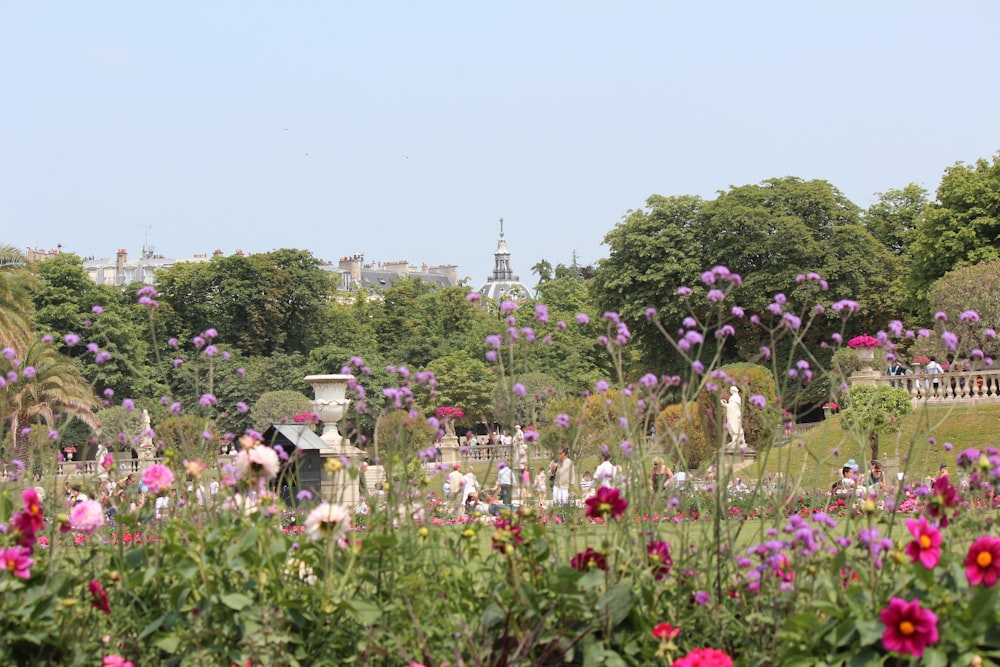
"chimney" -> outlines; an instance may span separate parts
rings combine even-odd
[[[127,260],[127,249],[118,249],[116,257],[116,273],[120,276],[124,277],[124,271]]]

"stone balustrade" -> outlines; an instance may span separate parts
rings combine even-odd
[[[959,405],[974,405],[982,403],[1000,403],[1000,369],[986,369],[971,371],[947,372],[940,374],[931,374],[920,372],[900,376],[880,375],[874,377],[877,386],[893,386],[906,389],[916,405],[921,404],[948,406]]]

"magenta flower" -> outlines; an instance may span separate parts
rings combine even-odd
[[[482,296],[479,292],[471,292],[466,295],[466,300],[470,302],[475,302],[481,300]]]
[[[68,347],[72,347],[79,343],[80,339],[80,336],[74,333],[69,333],[64,336],[63,341]]]
[[[570,561],[570,565],[576,570],[581,572],[585,572],[591,569],[598,569],[606,571],[608,568],[606,556],[590,547],[588,547],[585,551],[577,553]]]
[[[921,516],[919,520],[906,519],[906,526],[915,539],[907,545],[906,552],[913,563],[920,562],[926,569],[934,569],[940,560],[940,547],[942,540],[940,532],[934,525],[928,523],[926,517]]]
[[[88,590],[92,596],[92,606],[108,615],[112,614],[107,594],[97,579],[93,579],[88,586]]]
[[[146,486],[152,494],[157,495],[168,491],[174,480],[173,472],[166,466],[155,464],[144,471],[141,478],[142,484]]]
[[[671,557],[669,543],[665,541],[654,540],[647,543],[647,552],[655,579],[660,580],[667,576],[670,572],[673,563]]]
[[[622,496],[619,488],[600,487],[593,496],[586,499],[586,515],[593,518],[598,517],[605,519],[609,517],[616,518],[622,515],[628,505],[628,501]]]
[[[539,304],[535,306],[535,319],[540,322],[544,323],[548,322],[549,318],[548,308],[543,304]]]
[[[921,658],[927,646],[936,643],[939,638],[936,615],[928,609],[922,609],[918,600],[909,602],[897,597],[893,597],[886,608],[880,612],[880,619],[885,626],[882,638],[884,649],[904,655],[912,655]]]
[[[583,313],[578,313],[575,317],[577,323],[581,325],[589,324],[590,320],[589,321],[589,316]]]
[[[116,654],[110,654],[103,657],[102,667],[133,667],[133,663]]]
[[[966,568],[966,576],[970,585],[977,586],[981,584],[992,588],[1000,578],[1000,538],[985,535],[979,538],[973,542],[963,563]]]
[[[678,659],[671,663],[671,667],[733,667],[733,662],[731,656],[720,650],[709,647],[693,649],[683,657]]]
[[[516,302],[509,300],[503,300],[500,306],[500,311],[505,314],[510,313],[517,309],[517,305]]]
[[[30,549],[20,546],[0,549],[0,570],[9,570],[16,576],[23,579],[29,578],[30,574],[30,568],[33,564],[33,560],[30,556]]]
[[[199,404],[204,407],[213,406],[217,404],[217,399],[213,394],[209,393],[204,393],[199,400]]]

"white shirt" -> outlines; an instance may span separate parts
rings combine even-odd
[[[609,460],[601,462],[595,470],[594,477],[600,487],[612,487],[615,474],[615,468]]]

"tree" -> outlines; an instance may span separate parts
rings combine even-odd
[[[251,419],[254,426],[257,430],[262,432],[273,423],[282,423],[291,422],[295,414],[312,411],[312,403],[305,395],[296,391],[282,390],[267,392],[261,395],[251,410]]]
[[[33,317],[32,288],[35,284],[33,274],[24,266],[25,260],[20,251],[6,244],[0,244],[0,347],[8,347],[15,350],[23,351],[33,336]]]
[[[9,424],[14,437],[16,453],[22,458],[28,447],[30,430],[25,428],[43,423],[50,431],[65,427],[66,422],[60,420],[76,418],[92,428],[97,428],[97,420],[94,413],[99,404],[92,391],[91,387],[80,374],[73,360],[60,353],[53,343],[38,341],[27,348],[15,372],[12,362],[4,356],[0,357],[0,371],[16,373],[18,380],[7,382],[4,392],[0,395],[1,423]]]
[[[912,401],[906,389],[887,386],[855,385],[845,395],[841,411],[841,424],[843,429],[852,431],[864,438],[871,445],[871,460],[878,460],[879,448],[879,435],[893,433],[900,431],[902,419],[913,410]]]
[[[958,163],[946,170],[937,191],[937,201],[927,206],[916,228],[913,249],[912,286],[918,293],[924,294],[932,282],[954,268],[1000,259],[1000,152],[990,162],[981,158],[973,165]]]
[[[492,395],[497,382],[494,374],[486,363],[463,352],[455,352],[432,361],[426,369],[433,372],[438,383],[436,400],[439,404],[460,407],[468,415],[478,417],[485,421],[490,421],[494,419]]]
[[[667,372],[677,360],[664,343],[661,332],[645,318],[646,308],[658,307],[661,319],[672,329],[688,314],[687,307],[674,296],[680,286],[696,286],[698,277],[704,264],[701,249],[703,239],[698,238],[699,217],[704,201],[696,196],[665,197],[654,194],[646,200],[646,209],[630,211],[603,239],[609,250],[609,257],[600,261],[589,286],[598,311],[617,311],[631,328],[642,357],[642,368],[655,372]]]
[[[928,203],[928,193],[926,189],[912,183],[901,189],[891,189],[881,193],[876,193],[878,200],[868,208],[864,216],[864,223],[868,231],[887,249],[896,256],[908,256],[914,233]]]
[[[987,329],[1000,330],[1000,260],[953,269],[932,284],[928,293],[928,300],[932,312],[944,312],[948,320],[935,322],[939,334],[946,330],[958,336],[957,346],[953,351],[957,358],[978,360],[983,356],[993,358],[1000,356],[1000,346],[994,337],[986,335]],[[949,351],[938,335],[932,339],[919,340],[921,353],[938,355],[942,360]],[[971,309],[976,315],[965,314]],[[976,354],[973,350],[979,350],[983,355]]]

